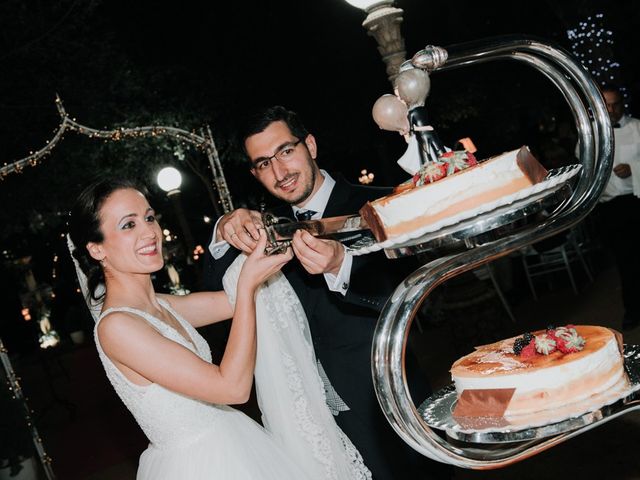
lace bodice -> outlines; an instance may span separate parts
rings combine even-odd
[[[133,415],[145,434],[155,447],[162,448],[193,442],[202,434],[211,429],[217,417],[233,410],[228,406],[211,404],[176,393],[156,384],[145,386],[137,385],[128,380],[103,352],[97,333],[97,328],[101,320],[110,313],[120,311],[134,314],[143,318],[165,337],[187,348],[207,362],[211,362],[211,353],[208,345],[204,338],[164,300],[158,299],[159,303],[174,316],[190,337],[191,342],[186,339],[172,327],[144,311],[128,307],[110,308],[101,314],[94,330],[94,335],[98,352],[107,376],[116,392]]]

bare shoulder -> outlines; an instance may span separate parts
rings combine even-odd
[[[97,333],[102,343],[125,338],[147,331],[151,331],[151,327],[140,317],[132,313],[121,311],[113,312],[105,316],[99,323],[97,327]]]
[[[100,321],[97,328],[99,332],[103,332],[110,331],[114,329],[126,328],[127,326],[135,316],[134,314],[128,312],[122,311],[116,311],[108,314],[103,317]]]

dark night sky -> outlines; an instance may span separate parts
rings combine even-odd
[[[47,106],[54,92],[66,87],[61,93],[68,103],[83,105],[110,100],[135,108],[137,97],[118,98],[117,83],[123,81],[123,72],[106,68],[97,73],[91,63],[91,55],[78,55],[77,51],[89,43],[98,55],[109,49],[112,62],[126,61],[133,73],[151,77],[145,101],[154,100],[160,110],[172,99],[175,105],[188,104],[195,95],[214,119],[218,111],[232,110],[247,104],[281,102],[301,111],[310,122],[346,128],[341,117],[358,120],[358,129],[375,129],[369,111],[376,98],[390,90],[375,44],[360,25],[365,14],[341,0],[304,1],[162,2],[112,0],[99,3],[83,21],[89,26],[76,36],[68,33],[87,2],[58,2],[61,6],[52,13],[64,18],[43,18],[43,7],[22,7],[21,21],[29,21],[31,15],[39,21],[30,23],[22,38],[5,38],[2,99],[0,113],[5,117],[12,112],[3,108],[23,102]],[[493,2],[404,0],[397,3],[405,12],[402,27],[409,56],[427,44],[446,45],[495,35],[510,34],[529,34],[564,43],[566,27],[575,23],[577,13],[568,6],[577,5],[586,12],[594,2],[565,2],[560,10],[550,8],[551,2]],[[611,26],[621,38],[616,54],[636,63],[638,44],[631,35],[634,19],[627,14],[632,2],[617,2],[610,18]],[[52,65],[37,75],[23,75],[21,62],[53,46],[64,69],[59,71]],[[76,83],[99,82],[107,78],[112,88],[107,91],[94,91],[91,98],[77,96],[83,89],[76,89]],[[634,64],[629,81],[638,83],[637,68]],[[23,46],[39,38],[27,54]],[[36,110],[20,112],[24,116],[37,116]],[[435,78],[432,94],[437,94],[439,86]],[[1,22],[11,22],[5,11]],[[24,2],[7,2],[16,8]],[[122,121],[115,115],[111,122]],[[100,73],[103,79],[93,79]]]

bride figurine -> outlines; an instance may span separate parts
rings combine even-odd
[[[325,403],[323,388],[308,339],[307,320],[294,292],[278,270],[293,257],[290,251],[277,255],[265,256],[266,235],[261,232],[258,248],[249,256],[241,255],[225,275],[225,292],[203,292],[180,296],[155,293],[150,274],[163,268],[162,234],[154,213],[141,189],[131,182],[105,179],[97,181],[83,191],[70,214],[68,241],[80,282],[96,320],[94,334],[98,352],[109,381],[151,442],[140,458],[137,479],[271,479],[275,480],[320,479],[350,480],[371,478],[357,451],[336,425]],[[194,328],[224,320],[233,317],[228,343],[219,366],[212,364],[209,346]],[[255,370],[259,404],[263,415],[264,428],[239,411],[227,406],[247,401]]]

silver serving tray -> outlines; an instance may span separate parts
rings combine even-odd
[[[495,444],[530,441],[553,436],[585,427],[618,415],[625,406],[639,399],[640,383],[640,345],[624,345],[625,369],[629,380],[613,388],[602,394],[593,396],[586,400],[569,405],[563,408],[529,415],[506,418],[482,418],[474,419],[473,424],[461,424],[451,416],[458,398],[453,385],[441,389],[422,403],[418,410],[422,418],[429,427],[444,431],[449,438],[465,442],[484,444]]]

